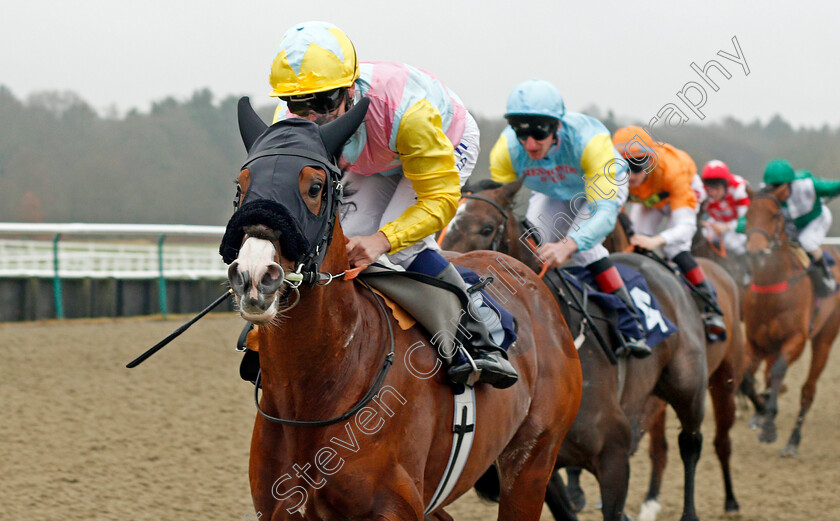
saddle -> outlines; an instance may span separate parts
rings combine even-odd
[[[447,362],[459,361],[464,355],[457,347],[469,345],[465,338],[470,334],[465,327],[464,315],[470,304],[470,293],[478,291],[486,303],[497,312],[501,327],[504,331],[504,339],[500,344],[505,351],[516,339],[516,325],[513,315],[493,298],[484,288],[493,282],[493,277],[482,278],[467,268],[455,266],[466,282],[471,285],[467,290],[468,295],[453,285],[430,276],[415,272],[396,269],[378,264],[373,264],[359,274],[359,278],[397,305],[426,329],[432,343]]]

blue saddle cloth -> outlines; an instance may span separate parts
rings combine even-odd
[[[641,322],[645,330],[645,339],[648,345],[652,348],[677,331],[676,325],[665,317],[656,299],[650,291],[646,281],[640,273],[625,265],[617,263],[615,265],[642,317]],[[560,270],[568,274],[567,279],[578,289],[583,290],[583,284],[587,285],[590,300],[605,309],[616,309],[618,316],[617,329],[625,335],[635,338],[640,336],[632,313],[619,297],[611,294],[600,292],[593,276],[589,270],[584,267],[564,267]]]

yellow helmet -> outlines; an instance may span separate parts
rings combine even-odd
[[[286,32],[277,47],[271,69],[270,82],[273,89],[270,96],[279,97],[303,95],[327,91],[352,85],[359,76],[359,67],[354,46],[345,33],[335,26],[325,22],[313,21],[300,23]]]

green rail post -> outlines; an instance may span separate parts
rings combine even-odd
[[[165,319],[167,316],[167,303],[166,280],[164,274],[164,265],[163,244],[165,239],[165,235],[160,235],[158,239],[158,253],[159,275],[159,301],[160,311]]]
[[[53,284],[56,316],[59,320],[64,318],[63,300],[61,280],[59,274],[59,252],[58,245],[61,234],[59,233],[54,236],[53,243],[53,253],[54,271]]]

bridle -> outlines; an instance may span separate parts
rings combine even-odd
[[[773,234],[772,234],[761,228],[755,227],[746,229],[745,231],[748,238],[754,233],[758,233],[762,235],[768,240],[769,246],[763,250],[756,253],[761,254],[768,255],[786,245],[789,245],[793,242],[785,236],[784,231],[785,219],[781,212],[782,204],[780,200],[771,194],[766,192],[759,192],[754,195],[752,199],[767,199],[773,202],[776,206],[777,213],[773,217],[778,222]],[[759,285],[752,281],[750,288],[753,292],[761,294],[772,294],[785,292],[793,286],[808,273],[808,267],[801,265],[802,271],[788,279],[774,284],[764,285]],[[794,258],[794,262],[798,261],[792,249],[787,249],[788,253]]]
[[[471,193],[465,193],[462,197],[466,199],[472,199],[482,201],[491,205],[501,214],[502,218],[501,224],[497,226],[488,249],[495,251],[499,251],[499,247],[503,238],[508,217],[508,213],[506,209],[498,203],[489,198]]]
[[[782,204],[780,200],[771,194],[763,192],[759,192],[753,196],[753,199],[767,199],[773,202],[776,206],[777,211],[773,217],[777,222],[776,228],[772,234],[761,228],[757,227],[747,228],[745,232],[748,238],[753,234],[757,233],[765,237],[770,246],[761,252],[767,254],[790,242],[789,240],[783,241],[784,229],[784,218],[780,211]]]
[[[314,286],[325,286],[338,279],[348,279],[351,272],[355,275],[359,269],[345,271],[339,274],[320,272],[319,268],[331,243],[334,229],[343,192],[343,187],[340,182],[341,172],[334,162],[305,150],[285,148],[272,148],[251,156],[245,166],[256,158],[272,155],[292,155],[316,160],[328,168],[324,199],[327,205],[323,210],[323,220],[317,238],[296,264],[296,269],[288,274],[281,268],[281,278],[292,287],[297,297],[294,303],[283,311],[288,311],[300,301],[299,286],[304,283]],[[380,299],[366,283],[360,281],[372,294],[387,327],[390,346],[383,363],[373,382],[364,396],[348,411],[338,416],[325,420],[304,421],[279,418],[265,412],[259,405],[259,392],[262,372],[258,372],[255,383],[254,396],[256,407],[260,415],[270,422],[291,426],[317,427],[331,425],[348,419],[364,407],[379,393],[395,357],[395,335],[388,315]],[[270,241],[275,249],[275,254],[281,259],[279,238],[258,237]]]

